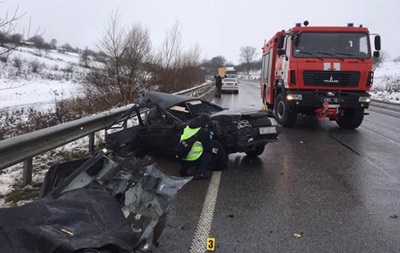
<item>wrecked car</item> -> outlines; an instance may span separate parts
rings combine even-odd
[[[39,199],[19,207],[0,209],[0,252],[37,253],[101,252],[105,253],[140,252],[150,252],[165,227],[167,210],[179,189],[192,178],[176,178],[165,175],[151,159],[132,160],[136,158],[125,159],[118,157],[111,158],[100,152],[91,157],[59,164],[50,168],[40,190]]]
[[[108,128],[105,140],[107,148],[123,156],[142,154],[172,154],[178,142],[184,127],[190,120],[202,113],[208,113],[212,116],[209,128],[213,133],[213,147],[218,151],[212,162],[212,170],[222,170],[226,165],[230,153],[243,152],[252,157],[261,155],[264,151],[266,144],[276,141],[278,137],[277,123],[273,117],[266,111],[250,109],[239,109],[229,110],[207,101],[196,97],[185,96],[152,91],[142,93],[142,99],[113,124]]]

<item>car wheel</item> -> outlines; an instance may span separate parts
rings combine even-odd
[[[213,157],[210,163],[210,170],[215,171],[220,171],[225,169],[227,164],[228,158],[228,154],[224,146],[219,141],[215,140],[213,140],[213,149],[217,149],[217,153],[215,155],[213,152]]]
[[[263,146],[258,146],[253,149],[249,151],[247,151],[245,152],[247,156],[252,157],[256,157],[260,155],[264,152],[265,148],[265,145],[261,145]]]

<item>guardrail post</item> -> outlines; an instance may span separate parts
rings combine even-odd
[[[89,152],[92,153],[95,151],[95,137],[94,133],[90,133],[92,134],[89,134]]]
[[[24,161],[23,176],[23,184],[22,186],[24,187],[31,183],[32,181],[32,176],[33,158],[31,157]]]

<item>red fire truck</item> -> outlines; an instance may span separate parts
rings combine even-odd
[[[276,120],[285,127],[290,127],[294,125],[298,114],[315,115],[321,119],[328,118],[336,121],[341,128],[352,129],[359,127],[363,120],[365,114],[364,110],[369,107],[370,97],[369,91],[373,83],[373,57],[380,57],[381,41],[379,35],[374,35],[374,46],[376,51],[371,52],[370,39],[371,35],[367,29],[361,25],[356,27],[352,23],[345,26],[309,26],[306,20],[303,25],[299,24],[287,31],[279,31],[268,41],[264,43],[262,50],[261,95],[264,109],[272,109]]]

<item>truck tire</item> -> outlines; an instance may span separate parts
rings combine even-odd
[[[281,92],[276,98],[273,112],[276,119],[278,123],[285,127],[291,127],[295,124],[297,117],[297,112],[289,109],[286,100],[285,100],[283,95]]]
[[[360,126],[363,120],[364,116],[364,109],[362,108],[349,108],[344,110],[343,114],[336,120],[337,124],[343,129],[354,129]]]
[[[247,156],[252,157],[256,157],[260,155],[264,152],[265,148],[265,145],[260,145],[249,151],[247,151],[245,152]]]
[[[222,143],[216,140],[213,140],[213,148],[219,149],[217,150],[219,151],[215,154],[213,154],[213,157],[210,163],[210,170],[215,171],[221,171],[225,169],[227,164],[228,158],[228,154],[225,148],[222,144]]]

